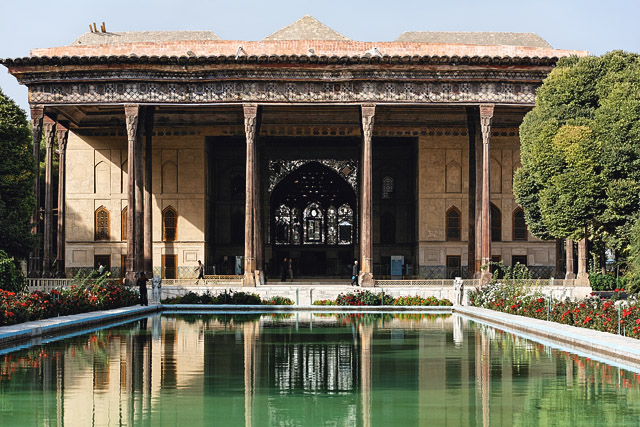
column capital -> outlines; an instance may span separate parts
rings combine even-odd
[[[483,144],[489,144],[491,132],[491,128],[492,120],[494,113],[494,104],[480,104],[480,116],[481,128],[482,132]]]
[[[137,127],[140,110],[140,104],[125,104],[124,106],[126,123],[127,133],[128,138],[130,141],[135,139],[137,131]]]
[[[43,105],[39,104],[30,104],[30,108],[31,116],[32,121],[41,121],[44,115],[44,109]]]
[[[45,114],[43,121],[45,137],[45,143],[47,148],[52,147],[54,139],[54,134],[56,126],[55,120]]]
[[[244,125],[246,137],[247,144],[254,144],[257,127],[258,108],[258,104],[243,104],[244,121]]]
[[[67,124],[63,122],[57,122],[56,125],[56,133],[59,149],[62,150],[66,149],[66,147],[68,139],[68,124]]]

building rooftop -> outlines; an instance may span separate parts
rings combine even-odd
[[[513,46],[522,46],[548,48],[552,47],[548,42],[538,35],[533,33],[492,32],[436,32],[411,31],[403,33],[394,40],[398,42],[444,43],[449,44],[481,45],[488,46],[496,46],[500,45]]]
[[[351,39],[335,31],[319,21],[315,18],[309,15],[305,15],[304,17],[262,39],[271,41],[278,40],[351,40]]]
[[[161,42],[178,41],[217,40],[223,40],[211,31],[138,31],[136,32],[90,32],[84,34],[72,42],[70,46],[91,45],[97,45],[121,43]]]

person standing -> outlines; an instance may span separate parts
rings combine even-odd
[[[144,271],[143,271],[139,273],[139,276],[136,282],[137,286],[139,287],[140,299],[140,304],[144,306],[148,306],[147,289],[147,283],[148,279]]]
[[[198,260],[198,265],[196,268],[197,273],[198,271],[198,276],[196,281],[196,285],[198,284],[200,279],[204,279],[204,267],[200,260]]]
[[[358,266],[358,261],[356,260],[355,259],[352,268],[352,278],[351,285],[358,286],[359,286],[358,281],[358,273],[359,275]]]
[[[287,275],[288,271],[288,261],[286,257],[283,259],[283,263],[281,269],[281,282],[286,282]]]
[[[293,283],[293,271],[292,262],[292,258],[289,258],[288,263],[288,275],[291,283],[292,281]]]

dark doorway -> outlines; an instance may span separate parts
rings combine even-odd
[[[111,270],[111,256],[109,255],[95,255],[94,258],[94,270],[98,270],[100,265],[104,266],[103,272],[107,272]]]
[[[292,171],[278,182],[273,189],[270,196],[270,221],[272,253],[276,254],[278,262],[273,262],[272,274],[279,275],[278,264],[285,253],[300,260],[294,268],[295,275],[310,276],[339,276],[342,270],[341,261],[352,257],[357,237],[357,216],[358,210],[356,194],[350,182],[350,174],[356,174],[353,162],[344,159],[336,168],[331,168],[319,161],[308,161]],[[338,256],[347,252],[351,256]]]

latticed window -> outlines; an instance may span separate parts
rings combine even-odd
[[[104,206],[100,206],[95,212],[95,240],[109,240],[110,232],[110,221],[109,212]]]
[[[302,243],[301,222],[301,213],[299,208],[291,208],[291,240],[293,244],[298,245]]]
[[[459,241],[461,238],[461,214],[459,210],[454,207],[447,211],[446,218],[447,240],[452,241]]]
[[[168,207],[163,210],[162,218],[163,232],[163,241],[175,241],[176,237],[177,215],[175,209],[171,207]]]
[[[348,204],[344,204],[338,208],[338,244],[343,244],[347,245],[352,243],[353,239],[353,210]]]
[[[304,241],[311,243],[322,243],[324,240],[324,218],[323,211],[317,203],[308,204],[303,213],[305,226],[304,231]]]
[[[276,220],[276,244],[288,244],[290,241],[291,217],[291,211],[286,205],[281,205],[276,212],[275,218]]]
[[[121,241],[127,241],[127,237],[128,211],[128,207],[126,207],[122,210],[121,217]]]
[[[502,231],[502,222],[501,213],[499,209],[491,202],[490,208],[491,218],[491,241],[501,241]]]
[[[390,176],[385,176],[382,180],[382,199],[392,199],[395,188],[395,184],[394,179]]]
[[[332,245],[336,245],[338,238],[338,217],[337,210],[334,206],[330,206],[327,210],[327,244]]]
[[[520,207],[514,212],[513,221],[513,240],[527,240],[527,228],[525,220],[524,212]]]

